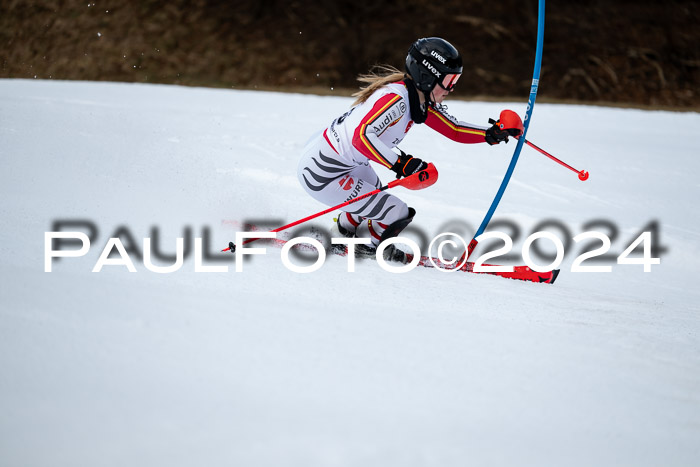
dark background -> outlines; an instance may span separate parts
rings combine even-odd
[[[437,35],[455,44],[465,59],[465,72],[453,97],[489,99],[527,99],[532,74],[537,32],[537,0],[347,1],[279,0],[233,1],[102,1],[98,0],[34,1],[0,0],[0,78],[21,78],[124,81],[258,89],[302,91],[346,95],[357,88],[356,76],[381,62],[402,68],[407,49],[416,38]],[[595,103],[689,110],[700,110],[700,1],[571,1],[551,0],[547,1],[544,54],[538,100]]]

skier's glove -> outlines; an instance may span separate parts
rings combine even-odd
[[[498,144],[503,141],[508,142],[509,130],[499,128],[500,123],[490,118],[489,119],[489,123],[493,125],[485,131],[485,140],[489,145],[493,145]]]
[[[423,170],[428,167],[427,163],[420,159],[412,156],[401,151],[397,161],[391,168],[391,170],[397,173],[397,179],[408,176]]]

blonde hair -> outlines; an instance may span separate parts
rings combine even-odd
[[[410,79],[407,75],[394,67],[389,65],[376,65],[371,69],[369,73],[358,76],[357,80],[367,85],[361,88],[351,96],[357,98],[353,105],[354,106],[365,102],[375,91],[388,84],[406,79]]]

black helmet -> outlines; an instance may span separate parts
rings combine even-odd
[[[448,74],[462,74],[462,59],[456,48],[443,39],[435,37],[417,39],[410,48],[406,60],[406,70],[415,83],[417,89],[426,93],[430,93],[438,83],[442,84]],[[451,90],[450,85],[444,86],[447,90]]]

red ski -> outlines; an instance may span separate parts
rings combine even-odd
[[[533,270],[527,266],[513,266],[513,272],[490,272],[474,271],[474,262],[466,262],[460,271],[481,274],[489,274],[511,279],[550,284],[554,283],[560,271],[561,270],[557,269],[551,271],[539,272]],[[449,265],[446,265],[436,258],[433,258],[422,256],[418,264],[423,267],[434,268],[433,263],[437,264],[439,268],[450,269]],[[482,266],[493,266],[495,265],[485,264]],[[412,255],[407,255],[411,261]]]
[[[560,271],[559,269],[543,272],[538,272],[533,270],[527,266],[513,266],[513,272],[490,272],[474,271],[474,262],[466,262],[459,270],[459,272],[466,272],[478,274],[489,274],[511,279],[550,284],[554,283]],[[446,263],[435,257],[421,256],[417,266],[429,268],[437,268],[449,270],[455,269],[459,262],[458,260],[453,263]],[[347,256],[347,249],[343,246],[343,251],[332,251],[336,248],[331,248],[331,252],[343,256]],[[413,260],[414,255],[406,253],[409,264]],[[277,240],[281,242],[280,248],[287,241],[281,240]],[[496,265],[484,264],[483,266],[494,266]]]
[[[560,271],[559,269],[543,272],[538,272],[533,270],[527,266],[514,266],[512,272],[490,272],[474,271],[474,262],[466,262],[457,272],[465,272],[479,274],[489,274],[511,279],[540,283],[545,283],[552,284],[556,279]],[[455,269],[459,262],[448,263],[444,262],[437,258],[425,256],[421,256],[417,266],[429,268],[437,268],[449,270]],[[329,250],[330,253],[342,256],[347,256],[347,247],[344,245],[334,245]],[[281,238],[263,239],[276,247],[281,248],[287,243],[288,239]],[[315,248],[308,244],[298,243],[292,248],[303,251],[315,251]],[[259,230],[256,226],[246,225],[246,231],[255,231]],[[406,254],[409,263],[413,260],[414,255]],[[233,251],[233,241],[225,251]],[[482,266],[493,266],[495,265],[485,264]]]

